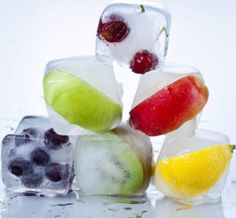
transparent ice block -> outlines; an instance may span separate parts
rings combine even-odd
[[[172,84],[178,80],[182,79],[183,77],[192,76],[199,79],[203,83],[198,87],[204,86],[204,89],[206,89],[202,76],[198,69],[190,66],[178,64],[174,64],[166,63],[162,71],[158,72],[159,71],[153,71],[141,76],[139,80],[139,84],[135,95],[130,113],[133,109],[149,99],[154,95],[155,95],[160,91],[167,90],[167,86]],[[180,123],[182,124],[178,128],[170,130],[172,134],[182,134],[193,135],[195,130],[197,126],[198,120],[196,117],[190,116],[193,118],[191,120],[187,119],[183,119]],[[176,119],[182,115],[175,116],[175,110],[174,110],[176,106],[172,104],[168,105],[162,105],[163,110],[171,106],[173,109],[170,115],[173,115],[175,117],[169,122],[174,124]],[[139,118],[146,118],[151,109],[155,110],[156,105],[152,105],[152,108],[150,105],[149,110],[145,110],[142,112],[140,112]],[[185,99],[181,99],[178,104],[184,104]],[[170,91],[168,95],[165,92],[165,98],[172,95]],[[189,103],[189,107],[193,104]],[[132,125],[132,117],[131,120],[131,127]],[[199,114],[195,113],[195,116]],[[153,116],[153,121],[155,118]],[[201,93],[201,90],[198,92]],[[186,106],[186,110],[188,109]],[[141,129],[138,130],[142,131]],[[135,129],[134,125],[133,126]]]
[[[187,188],[192,185],[197,190],[200,186],[207,178],[201,178],[200,173],[194,171],[194,167],[199,163],[195,158],[191,163],[189,156],[194,152],[198,152],[204,149],[211,148],[217,148],[213,146],[221,145],[227,150],[228,155],[232,152],[234,147],[231,145],[229,145],[230,141],[228,137],[224,134],[209,130],[203,129],[197,129],[194,136],[180,135],[167,135],[155,166],[155,173],[154,173],[156,185],[160,192],[169,197],[181,202],[185,203],[196,204],[200,204],[210,202],[217,202],[220,198],[221,192],[225,184],[226,179],[228,172],[228,164],[224,169],[219,178],[214,181],[213,185],[200,193],[190,196],[184,195],[182,191],[177,190],[173,189],[172,184],[170,184],[164,179],[163,174],[169,175],[169,179],[177,182],[176,177],[178,170],[183,171],[187,171],[189,176],[189,177],[184,179],[186,181],[179,185],[180,190]],[[214,151],[216,150],[211,150],[213,151],[209,154],[205,158],[209,160],[209,166],[203,166],[200,170],[200,172],[206,170],[207,167],[211,167],[210,170],[212,172],[207,175],[209,177],[214,174],[218,167],[217,165],[221,163],[214,163],[218,160],[219,154]],[[168,164],[172,163],[172,169],[171,173],[158,170],[161,169],[156,166],[160,163]],[[182,159],[181,166],[173,165],[174,162],[170,162],[173,158],[180,157],[185,156]],[[192,164],[192,169],[187,168],[188,164]],[[193,184],[189,181],[192,181],[192,175],[194,178],[195,183]],[[223,152],[219,155],[223,156]],[[196,173],[199,177],[195,177]],[[201,153],[202,157],[205,154]],[[175,176],[172,175],[176,172]]]
[[[16,130],[15,134],[5,136],[2,142],[2,178],[6,188],[11,192],[22,193],[28,195],[44,195],[48,196],[63,195],[67,194],[71,188],[74,177],[73,162],[73,147],[76,140],[75,137],[71,137],[58,135],[54,132],[47,117],[31,116],[25,116],[20,122]]]
[[[96,55],[98,59],[107,62],[115,61],[122,65],[131,66],[136,54],[143,51],[148,52],[155,61],[155,64],[147,69],[143,72],[135,72],[138,73],[142,73],[159,68],[163,65],[165,57],[167,53],[169,33],[170,29],[170,22],[171,18],[168,10],[165,6],[158,2],[148,1],[125,1],[114,1],[105,8],[101,15],[97,31],[96,48]],[[138,61],[142,61],[141,57]]]
[[[121,104],[122,88],[116,81],[112,65],[98,62],[93,56],[80,56],[52,61],[47,64],[44,80],[44,96],[48,110],[49,117],[53,127],[59,134],[71,135],[86,134],[94,132],[100,132],[109,130],[116,127],[120,122],[122,115],[122,102]]]
[[[75,162],[76,185],[81,195],[104,195],[127,196],[143,196],[146,189],[149,183],[151,174],[152,154],[152,148],[151,143],[148,137],[141,133],[132,129],[126,125],[122,125],[110,132],[102,134],[80,136],[76,145]]]

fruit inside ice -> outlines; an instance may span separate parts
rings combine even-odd
[[[153,70],[158,66],[159,62],[158,58],[155,54],[150,52],[146,50],[141,50],[137,52],[136,52],[130,62],[130,67],[132,71],[139,74],[143,74],[149,71]]]
[[[22,119],[17,128],[15,134],[5,136],[2,142],[2,179],[7,189],[13,192],[24,193],[29,193],[37,195],[45,195],[49,196],[62,195],[66,195],[71,188],[74,176],[73,163],[72,156],[73,158],[73,146],[76,140],[75,137],[69,137],[65,135],[59,135],[52,129],[48,118],[35,116],[27,116]]]
[[[44,79],[44,97],[47,104],[49,116],[54,129],[60,134],[73,135],[95,132],[100,132],[109,130],[118,125],[122,117],[121,94],[121,88],[115,79],[112,66],[107,64],[100,63],[92,56],[84,56],[86,57],[70,58],[51,62],[47,65],[46,72]]]
[[[235,146],[229,144],[229,140],[227,136],[212,131],[199,129],[194,137],[173,137],[172,135],[168,136],[164,142],[162,149],[155,166],[154,175],[156,184],[159,190],[165,195],[176,199],[187,200],[192,203],[202,203],[205,201],[210,201],[215,200],[219,197],[225,183],[229,165]]]
[[[195,73],[181,73],[181,68],[179,73],[165,71],[165,68],[163,72],[158,72],[154,71],[140,78],[139,86],[134,101],[133,106],[130,112],[130,117],[129,122],[132,127],[141,131],[150,136],[158,136],[175,130],[185,123],[185,122],[195,118],[197,114],[201,111],[207,102],[208,98],[208,90],[199,74]],[[192,128],[196,128],[194,124]]]
[[[236,149],[231,145],[220,144],[197,151],[191,153],[187,153],[176,157],[168,158],[159,161],[155,167],[155,174],[156,182],[160,183],[160,187],[165,183],[172,191],[183,198],[195,197],[205,193],[212,187],[214,186],[223,174],[228,166],[232,157],[233,149]],[[175,196],[175,194],[172,195]]]
[[[160,3],[144,1],[117,1],[108,5],[101,14],[97,30],[96,49],[96,54],[97,58],[105,62],[110,62],[115,61],[122,65],[129,66],[133,72],[143,74],[149,71],[161,67],[164,61],[167,51],[170,26],[170,15],[167,8]]]
[[[145,190],[148,186],[151,174],[152,150],[149,138],[143,134],[124,125],[111,132],[100,134],[79,137],[76,147],[75,158],[75,172],[77,180],[77,184],[78,188],[82,194],[105,195],[116,195],[120,196],[137,195],[143,195]]]

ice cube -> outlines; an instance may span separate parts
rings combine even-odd
[[[129,66],[133,72],[142,74],[154,69],[159,68],[163,65],[167,51],[170,26],[170,14],[168,10],[165,6],[158,2],[144,1],[138,0],[140,1],[117,1],[113,2],[106,7],[102,13],[97,30],[96,49],[96,55],[98,59],[107,62],[112,62],[113,60],[123,65]]]
[[[194,204],[199,204],[207,202],[213,202],[219,200],[220,194],[224,186],[228,172],[228,167],[232,157],[232,153],[235,147],[229,144],[230,142],[229,138],[224,134],[213,131],[202,129],[197,129],[194,136],[168,135],[165,140],[154,170],[155,180],[157,186],[160,191],[167,196],[182,202]]]
[[[147,187],[148,186],[151,174],[152,154],[152,147],[149,138],[140,132],[136,131],[125,125],[123,125],[113,130],[113,131],[101,134],[80,136],[76,146],[75,159],[75,171],[77,183],[76,184],[81,194],[102,195],[114,195],[131,196],[135,195],[142,196]]]
[[[202,110],[208,99],[208,90],[198,70],[194,68],[180,65],[167,65],[164,68],[162,72],[153,71],[141,77],[140,78],[139,84],[130,114],[130,125],[150,136],[155,136],[167,133],[177,129],[187,121],[193,119],[180,131],[190,135],[193,134],[197,125],[195,116]]]
[[[22,131],[28,128],[39,128],[43,130],[51,128],[51,124],[49,119],[47,117],[39,116],[32,116],[28,115],[30,116],[26,116],[21,119],[15,131],[15,134],[22,134]]]
[[[50,124],[48,118],[36,116],[27,116],[22,119],[17,128],[15,134],[5,136],[2,142],[2,176],[3,182],[8,190],[12,192],[23,193],[29,193],[37,195],[44,195],[48,196],[63,195],[67,194],[71,187],[74,176],[73,165],[73,149],[76,139],[75,137],[62,136],[55,133]]]
[[[81,56],[53,61],[48,63],[44,79],[44,95],[46,102],[51,123],[56,132],[67,135],[87,134],[95,132],[107,131],[117,126],[120,122],[122,114],[122,107],[121,100],[122,90],[120,85],[116,81],[114,74],[112,65],[97,62],[94,56]]]

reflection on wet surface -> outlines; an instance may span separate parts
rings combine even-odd
[[[1,201],[1,214],[3,218],[39,218],[46,217],[55,218],[59,217],[72,218],[109,218],[113,217],[122,218],[176,218],[180,217],[183,218],[200,218],[205,217],[224,218],[224,206],[220,203],[208,204],[191,207],[190,205],[186,205],[175,202],[170,199],[163,197],[159,199],[161,195],[157,195],[157,200],[154,200],[155,196],[147,197],[145,202],[138,203],[129,199],[110,197],[91,197],[79,199],[76,197],[75,193],[71,193],[68,197],[57,197],[51,198],[30,196],[5,196],[3,201]]]

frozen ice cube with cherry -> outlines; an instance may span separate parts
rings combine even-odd
[[[97,30],[96,49],[96,55],[98,59],[107,62],[115,61],[122,65],[128,66],[134,73],[143,74],[149,71],[159,68],[164,64],[164,60],[167,52],[170,26],[170,14],[167,8],[160,3],[144,1],[117,1],[108,5],[101,14]]]

